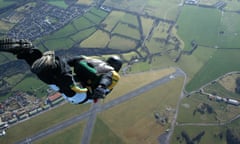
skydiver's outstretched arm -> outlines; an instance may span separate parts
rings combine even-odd
[[[114,87],[118,82],[120,78],[120,75],[115,71],[111,71],[107,73],[102,75],[101,79],[100,80],[99,84],[96,89],[95,89],[93,93],[93,97],[96,97],[103,98],[108,94],[111,92]]]

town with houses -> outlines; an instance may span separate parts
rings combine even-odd
[[[17,92],[6,100],[0,103],[0,136],[2,136],[6,134],[6,129],[7,129],[9,125],[13,125],[19,122],[23,121],[36,115],[41,113],[42,112],[50,109],[58,105],[65,102],[63,96],[62,98],[61,93],[52,90],[48,90],[48,95],[46,99],[44,100],[39,99],[24,92],[20,91]]]
[[[36,5],[30,4],[29,3],[24,6],[24,11],[16,12],[14,11],[6,17],[1,20],[3,20],[7,22],[11,22],[18,23],[6,34],[10,37],[24,38],[25,39],[33,40],[37,38],[48,34],[60,29],[64,26],[70,22],[75,18],[82,15],[88,10],[89,6],[77,5],[72,5],[67,8],[66,9],[55,6],[39,1],[35,3],[37,4]]]

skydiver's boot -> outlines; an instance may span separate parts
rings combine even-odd
[[[34,47],[31,42],[25,39],[19,39],[21,40],[15,39],[8,38],[0,40],[0,51],[7,52],[9,52],[15,55],[16,55],[24,51],[28,51],[32,49],[33,47],[34,49]]]

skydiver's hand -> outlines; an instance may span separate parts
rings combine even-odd
[[[98,87],[94,90],[93,97],[94,98],[103,98],[101,99],[105,98],[106,94],[107,94],[108,90],[102,87]]]

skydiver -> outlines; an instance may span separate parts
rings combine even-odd
[[[31,71],[37,75],[39,79],[48,84],[55,90],[59,90],[59,92],[63,93],[64,98],[70,102],[76,104],[81,104],[85,102],[90,99],[96,100],[99,98],[104,98],[113,88],[117,83],[120,77],[118,73],[121,68],[122,64],[121,59],[117,56],[111,56],[105,63],[104,61],[83,56],[77,56],[67,60],[61,58],[56,56],[53,51],[49,51],[42,53],[32,45],[30,41],[24,39],[20,40],[12,39],[5,39],[0,41],[0,51],[9,52],[17,56],[18,59],[23,59],[31,66]],[[77,82],[80,82],[83,87],[88,87],[89,91],[85,88],[79,88],[74,79],[76,79]],[[76,74],[75,78],[73,78],[72,72],[70,66],[74,67],[74,71]]]
[[[88,92],[87,97],[85,100],[86,101],[89,99],[93,99],[98,100],[95,98],[103,98],[112,91],[112,90],[119,80],[120,79],[120,75],[118,73],[122,66],[122,60],[117,56],[112,56],[107,59],[106,62],[98,59],[95,59],[84,56],[76,56],[72,58],[67,60],[67,62],[70,66],[74,68],[74,73],[76,74],[75,79],[76,81],[80,81],[83,86],[88,88]]]
[[[82,103],[82,101],[86,98],[87,90],[86,88],[81,87],[76,83],[72,74],[72,71],[70,67],[66,61],[55,55],[54,51],[48,51],[43,53],[39,50],[34,47],[30,41],[23,39],[20,40],[16,39],[11,39],[7,38],[7,39],[0,40],[0,51],[12,53],[12,54],[16,55],[17,59],[22,59],[26,61],[30,67],[30,70],[37,75],[38,78],[44,82],[52,87],[57,87],[60,93],[62,93],[63,97],[68,101],[71,103],[76,104]]]

